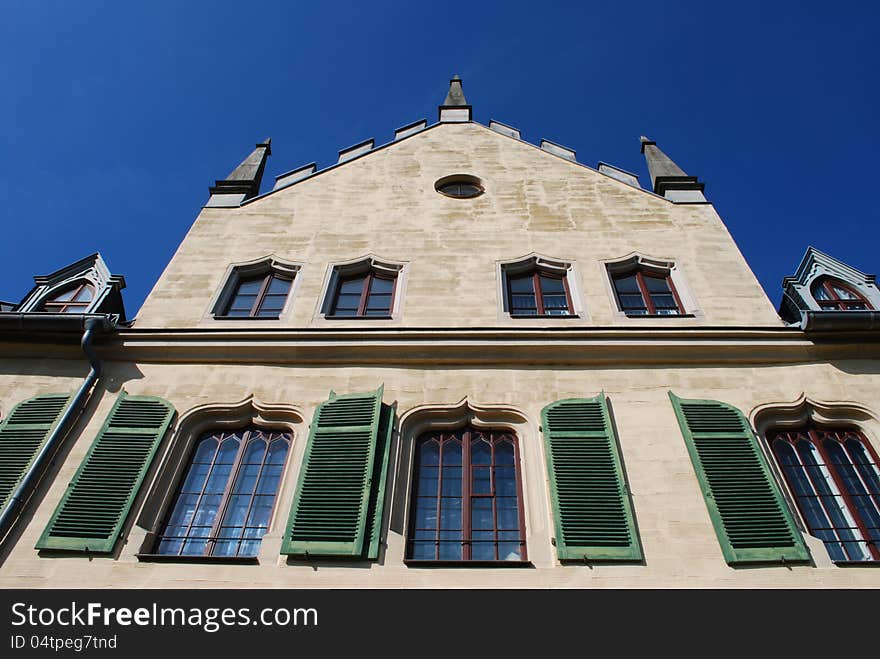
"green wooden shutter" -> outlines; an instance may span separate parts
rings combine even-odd
[[[68,394],[49,394],[34,397],[16,405],[0,426],[0,512],[4,509],[10,497],[26,474],[37,454],[59,421],[70,399]]]
[[[689,400],[679,398],[669,391],[670,397],[726,561],[730,564],[809,561],[810,557],[791,515],[773,478],[747,421],[737,408],[715,400]]]
[[[390,406],[383,404],[381,408],[381,417],[377,440],[376,457],[374,468],[366,528],[368,533],[365,543],[365,558],[372,559],[378,559],[381,536],[381,528],[384,505],[386,484],[394,417],[394,409]]]
[[[174,409],[168,402],[156,397],[130,396],[122,392],[84,459],[36,546],[39,549],[58,549],[96,553],[112,553],[135,497],[174,414]]]
[[[303,556],[361,557],[365,551],[365,540],[369,535],[367,523],[377,461],[384,461],[384,455],[376,459],[381,417],[383,386],[374,392],[337,396],[332,392],[329,400],[319,406],[312,423],[306,451],[282,549],[283,554]]]
[[[643,552],[636,531],[632,506],[626,489],[622,463],[605,396],[601,395],[588,399],[568,399],[555,402],[542,409],[542,426],[553,508],[557,554],[560,560],[617,561],[641,561]]]

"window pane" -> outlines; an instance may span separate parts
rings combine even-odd
[[[521,560],[520,546],[518,542],[516,543],[499,543],[499,560]]]
[[[568,307],[567,297],[564,295],[543,295],[543,305],[546,313],[567,313]]]
[[[86,285],[82,287],[73,299],[78,302],[89,302],[92,298],[93,290],[91,286]]]
[[[674,296],[670,294],[653,294],[651,297],[655,307],[659,310],[662,309],[676,309],[677,305]]]
[[[339,290],[340,294],[357,294],[359,297],[362,292],[365,277],[356,278],[345,280],[340,283]]]
[[[439,477],[439,469],[435,467],[423,467],[419,468],[418,474],[419,476],[417,483],[417,496],[436,496],[438,491]]]
[[[518,511],[515,505],[515,499],[511,500],[509,504],[506,500],[498,498],[498,505],[497,516],[499,529],[519,529],[519,520]]]
[[[243,295],[252,295],[254,296],[258,294],[262,286],[264,280],[262,277],[257,279],[245,280],[240,282],[236,291],[236,296]]]
[[[643,275],[644,282],[647,289],[650,293],[669,293],[670,289],[666,278],[661,278]]]
[[[436,544],[432,541],[428,542],[424,541],[418,541],[413,543],[412,558],[418,560],[436,560]]]
[[[439,560],[461,560],[462,556],[462,546],[460,542],[439,542]]]
[[[448,440],[443,443],[443,462],[445,466],[462,465],[462,446],[460,441],[456,439],[457,440]]]
[[[55,296],[49,300],[50,302],[54,301],[55,302],[70,301],[74,295],[77,291],[77,288],[71,288]]]
[[[813,293],[816,300],[828,300],[832,299],[828,293],[823,285],[815,286]]]
[[[475,530],[486,529],[494,529],[494,521],[492,505],[492,498],[479,497],[471,499],[471,528]]]
[[[462,527],[462,510],[461,499],[457,498],[442,498],[441,503],[440,528],[446,530],[460,530]]]
[[[565,291],[563,279],[544,276],[543,275],[539,277],[541,289],[543,294],[554,293],[559,293],[564,294]]]
[[[838,298],[843,299],[858,299],[858,297],[848,290],[844,288],[838,286],[832,285],[833,290]]]
[[[210,464],[205,464],[193,463],[181,488],[183,492],[201,492],[204,486],[206,478],[210,470]]]
[[[516,483],[514,469],[513,467],[495,467],[494,471],[495,481],[495,496],[516,496]]]
[[[442,470],[442,496],[460,496],[462,491],[461,484],[461,467],[444,467]]]
[[[280,465],[267,465],[264,466],[257,485],[256,494],[270,494],[274,495],[277,490],[280,480],[283,467]]]
[[[286,297],[291,287],[291,280],[282,279],[276,276],[273,276],[268,288],[267,294],[272,295],[281,295]]]
[[[637,278],[633,275],[614,279],[615,287],[618,293],[639,293],[640,290],[638,286]]]
[[[256,300],[256,295],[249,295],[237,295],[233,300],[230,306],[230,311],[235,310],[241,310],[250,311]]]
[[[534,314],[537,310],[535,295],[512,295],[512,312],[521,314],[526,313]]]
[[[439,464],[439,442],[431,440],[422,443],[419,450],[419,463],[423,465],[435,465]]]
[[[513,444],[508,441],[497,442],[495,446],[495,465],[513,465],[515,461],[515,456]]]
[[[387,315],[390,313],[392,296],[391,295],[381,294],[369,294],[367,302],[366,313],[369,315],[382,314]]]
[[[356,294],[340,294],[337,298],[335,308],[336,314],[343,310],[351,310],[355,311],[358,309],[360,301],[360,293]]]
[[[472,489],[472,494],[491,494],[492,492],[491,488],[490,471],[490,467],[472,467],[473,474]]]
[[[243,493],[250,494],[254,491],[259,474],[261,470],[261,465],[257,464],[247,465],[241,465],[233,487],[233,493]]]
[[[491,445],[486,441],[480,440],[472,443],[471,448],[471,460],[472,464],[488,465],[491,464]]]
[[[395,280],[377,277],[373,277],[371,285],[370,292],[372,294],[380,293],[391,294],[394,287],[394,281]]]
[[[416,505],[415,523],[417,528],[424,528],[432,529],[437,528],[438,519],[437,518],[437,500],[434,498],[428,498],[418,497]]]
[[[472,560],[495,560],[495,542],[474,542],[472,545]]]
[[[510,292],[517,294],[534,294],[533,283],[533,279],[531,275],[526,276],[512,277],[509,280]]]
[[[621,305],[625,310],[632,309],[645,308],[645,302],[640,294],[623,294],[619,296]]]

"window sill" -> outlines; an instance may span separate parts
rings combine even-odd
[[[172,563],[195,564],[222,564],[259,565],[258,557],[241,557],[237,556],[233,557],[211,556],[185,556],[143,553],[139,553],[134,556],[141,562]]]
[[[626,319],[639,319],[643,318],[654,319],[664,319],[687,318],[696,318],[695,314],[676,314],[672,315],[668,314],[653,314],[629,315],[621,312]]]
[[[281,316],[221,316],[215,315],[212,319],[223,321],[256,321],[279,320]]]
[[[880,561],[876,560],[863,560],[859,561],[855,560],[841,560],[839,561],[832,561],[835,566],[846,567],[867,567],[880,568]]]
[[[513,314],[508,312],[509,317],[516,320],[523,319],[576,319],[581,317],[577,314],[567,314],[563,315],[557,314]]]
[[[389,315],[351,316],[332,316],[326,315],[323,317],[327,320],[336,321],[355,320],[359,321],[368,320],[393,320],[393,316]]]
[[[408,567],[433,568],[445,568],[449,567],[462,568],[530,568],[535,566],[528,560],[514,561],[490,560],[430,560],[404,559],[404,564]]]

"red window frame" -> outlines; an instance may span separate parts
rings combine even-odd
[[[278,496],[292,445],[293,435],[286,431],[250,427],[231,431],[210,431],[201,435],[193,448],[180,483],[176,489],[174,502],[170,507],[155,545],[157,554],[172,556],[213,556],[218,540],[237,541],[234,537],[223,538],[220,534],[232,496],[243,494],[234,491],[245,454],[252,443],[258,441],[266,441],[266,448],[250,495],[250,499],[235,554],[218,556],[225,558],[232,556],[254,556],[257,554],[239,554],[245,542],[261,544],[262,537],[245,537],[246,529],[251,528],[247,524],[255,499],[268,493],[258,491],[261,477],[266,466],[279,466],[267,462],[271,445],[276,441],[286,442],[287,446],[275,487],[271,509],[268,514],[265,532],[267,531],[278,502]],[[208,493],[207,488],[212,478],[223,443],[236,435],[240,436],[238,449],[225,481],[224,487],[208,536],[190,535],[194,527],[205,526],[196,524],[202,502],[207,495],[216,497],[219,493]],[[202,443],[213,439],[218,443],[210,461],[207,470],[198,491],[184,491]],[[196,496],[197,500],[188,523],[172,525],[173,517],[181,498],[188,495]],[[204,540],[206,546],[201,554],[183,553],[188,541],[200,542]],[[177,551],[163,551],[162,541],[181,542]],[[166,535],[171,527],[187,528],[183,535]]]
[[[829,277],[823,277],[813,284],[811,291],[813,298],[820,307],[824,310],[873,310],[872,306],[866,298],[858,291],[851,286],[839,280]],[[856,299],[841,298],[834,289],[836,287],[850,292]],[[830,299],[821,300],[816,296],[816,292],[820,287]],[[852,309],[857,306],[861,306],[865,309]]]
[[[685,315],[684,307],[673,283],[671,273],[656,274],[641,268],[636,269],[612,274],[612,282],[619,309],[629,316],[677,316]],[[652,278],[664,279],[675,301],[677,314],[658,314],[645,280],[645,273]],[[618,288],[618,281],[631,276],[636,276],[637,283],[647,314],[631,314],[624,307],[620,298],[621,294]]]
[[[397,291],[398,278],[396,274],[392,275],[383,273],[377,273],[372,270],[368,272],[339,277],[336,283],[331,306],[327,317],[343,319],[358,318],[369,318],[386,319],[392,317]],[[393,282],[389,300],[389,306],[387,314],[379,315],[366,313],[374,279],[379,279]],[[356,312],[352,315],[337,315],[337,308],[342,287],[346,282],[358,280],[362,279],[360,298]]]
[[[231,294],[229,300],[225,306],[222,317],[227,318],[234,318],[251,319],[255,318],[276,319],[281,316],[281,311],[275,316],[260,316],[259,314],[273,280],[285,281],[289,283],[288,290],[286,294],[285,307],[293,284],[293,279],[280,275],[273,270],[263,275],[259,275],[248,277],[239,277]],[[240,289],[243,284],[262,280],[254,302],[247,316],[231,316],[229,313],[235,301],[239,294]]]
[[[53,298],[45,300],[41,306],[41,310],[54,313],[71,313],[79,310],[82,314],[91,305],[94,300],[95,288],[91,283],[83,282],[55,293]],[[92,292],[88,300],[81,301],[75,300],[84,290],[88,290]],[[57,300],[58,296],[64,295],[72,291],[69,300],[62,301]]]
[[[413,476],[410,501],[410,516],[408,528],[407,563],[467,563],[520,564],[528,562],[525,534],[525,523],[519,442],[515,433],[502,429],[487,429],[467,426],[454,431],[429,431],[419,436],[414,444]],[[496,462],[496,445],[506,441],[512,445],[514,456],[515,493],[518,529],[499,529],[498,510],[498,499],[512,497],[497,494],[496,470],[510,465]],[[444,499],[461,498],[461,539],[461,558],[441,558],[442,505]],[[492,502],[492,529],[478,529],[478,533],[493,533],[494,558],[473,557],[473,546],[475,542],[490,542],[475,540],[472,525],[473,499],[488,500]],[[460,497],[443,496],[444,451],[443,445],[457,440],[461,446]],[[424,496],[420,492],[420,470],[432,466],[420,464],[420,446],[436,440],[440,447],[438,452],[436,494]],[[426,503],[436,497],[435,527],[416,527],[419,499],[426,499]],[[490,463],[475,463],[472,459],[473,444],[478,441],[487,441],[491,448]],[[475,469],[488,470],[490,482],[488,493],[477,492],[475,486]],[[434,558],[415,557],[415,546],[417,542],[423,544],[434,543]],[[515,560],[500,558],[501,546],[505,544],[518,546],[519,558]],[[434,532],[433,540],[419,537],[419,532]],[[502,533],[519,534],[515,540],[501,537]],[[457,544],[455,540],[445,540],[450,545]],[[453,463],[452,468],[460,466]]]
[[[506,281],[508,312],[512,317],[535,317],[539,316],[548,317],[566,317],[575,315],[567,275],[550,272],[537,268],[530,271],[512,272],[506,272]],[[564,314],[551,314],[546,311],[543,298],[544,294],[539,280],[543,277],[561,280],[566,298],[566,309]],[[524,278],[526,276],[530,276],[532,280],[532,289],[536,304],[536,313],[516,313],[513,304],[513,294],[511,283],[512,279]]]
[[[774,456],[805,523],[811,534],[822,539],[828,548],[829,544],[838,545],[840,554],[849,554],[845,543],[865,544],[872,561],[880,561],[880,532],[860,510],[854,497],[866,497],[876,510],[880,510],[880,490],[875,484],[873,488],[865,475],[866,470],[876,472],[880,461],[872,446],[863,433],[854,429],[810,427],[774,430],[769,433],[767,439]],[[839,495],[845,504],[846,512],[853,521],[854,526],[846,527],[835,524],[834,517],[844,515],[830,507],[828,499]],[[805,465],[797,447],[800,441],[807,441],[819,455],[821,463]],[[816,527],[813,521],[815,517],[805,510],[806,499],[813,499],[813,505],[831,525],[821,528]],[[840,465],[849,467],[867,494],[854,493],[848,484]],[[868,459],[874,463],[856,462],[857,456],[847,449],[846,443],[853,439],[862,446]],[[843,455],[850,459],[847,463],[836,462],[826,446],[826,442],[837,442]],[[803,484],[808,484],[813,494],[805,495],[793,480],[790,472],[793,468],[797,470]],[[798,458],[795,464],[787,462],[782,452],[784,441]],[[821,494],[827,485],[828,478],[819,478],[826,472],[835,486],[838,495]],[[858,532],[860,536],[846,539],[841,536],[841,531]],[[835,540],[822,538],[822,532],[833,531]],[[833,560],[854,560],[863,561],[866,559],[835,559],[829,548]]]

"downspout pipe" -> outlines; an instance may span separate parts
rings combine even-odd
[[[95,333],[104,331],[115,325],[112,319],[105,316],[83,318],[82,325],[84,330],[80,343],[82,349],[89,361],[90,371],[73,397],[56,426],[39,451],[25,475],[10,497],[0,516],[0,545],[4,542],[7,534],[16,521],[26,502],[42,477],[89,398],[89,394],[101,373],[101,363],[96,354],[92,342]]]

